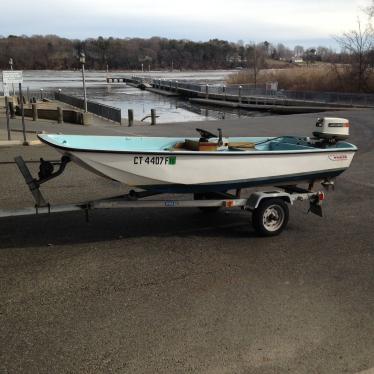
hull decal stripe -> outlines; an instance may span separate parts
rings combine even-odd
[[[137,187],[144,189],[148,189],[169,192],[187,192],[222,191],[226,191],[230,189],[241,188],[247,188],[265,185],[272,185],[292,183],[292,182],[309,181],[317,180],[325,178],[333,178],[339,175],[347,169],[345,167],[340,169],[334,169],[326,170],[322,172],[302,173],[290,175],[251,179],[232,181],[226,181],[221,183],[201,184],[188,185],[176,184],[153,185],[139,186]]]

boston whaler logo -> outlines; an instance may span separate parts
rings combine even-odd
[[[336,154],[331,154],[328,156],[330,160],[335,161],[346,161],[348,158],[347,154],[334,153]]]

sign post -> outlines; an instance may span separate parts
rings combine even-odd
[[[2,78],[3,84],[13,84],[11,85],[18,84],[19,86],[20,102],[20,106],[22,118],[22,127],[24,144],[27,144],[26,135],[25,123],[24,116],[24,107],[22,90],[23,76],[23,72],[21,71],[12,70],[8,71],[3,71]],[[9,134],[8,132],[8,136],[9,138]]]
[[[7,130],[8,140],[11,140],[10,123],[9,103],[8,99],[8,96],[9,94],[5,96],[6,115],[6,120]]]

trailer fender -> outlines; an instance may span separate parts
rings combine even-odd
[[[263,191],[259,192],[255,192],[250,195],[247,201],[247,203],[246,208],[252,211],[253,211],[258,208],[258,207],[263,200],[273,198],[279,198],[292,205],[293,203],[293,199],[291,199],[291,197],[289,193],[282,191]]]

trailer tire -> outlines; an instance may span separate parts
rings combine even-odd
[[[252,224],[255,230],[259,235],[264,236],[275,236],[280,234],[286,226],[288,222],[289,216],[289,210],[287,205],[285,201],[281,199],[276,198],[262,200],[259,206],[253,211],[252,218]]]
[[[212,200],[216,199],[216,196],[212,195],[214,194],[204,193],[195,193],[194,196],[194,200],[207,200],[211,199]],[[217,212],[222,208],[220,207],[200,207],[198,208],[201,212],[206,213],[213,213]]]

